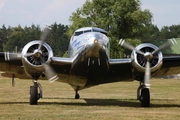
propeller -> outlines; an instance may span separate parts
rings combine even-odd
[[[50,82],[53,82],[58,79],[58,76],[57,75],[51,66],[44,61],[42,57],[42,48],[46,38],[50,31],[51,30],[47,27],[45,27],[42,34],[41,33],[40,40],[41,40],[39,45],[38,45],[37,49],[34,50],[33,53],[27,53],[23,56],[26,57],[28,57],[33,56],[40,60],[41,63],[44,69],[44,73],[47,77]],[[5,52],[4,54],[5,60],[9,61],[10,60],[15,60],[20,59],[22,58],[22,54],[20,53],[13,53]]]
[[[38,49],[34,50],[34,51],[33,55],[38,58],[40,58],[41,62],[45,72],[45,74],[50,82],[51,83],[57,80],[58,78],[57,74],[55,72],[51,66],[49,64],[45,63],[45,62],[42,58],[42,51],[41,50],[47,36],[50,31],[51,30],[47,27],[46,26],[43,33],[42,33],[40,38],[41,42],[38,47]],[[29,54],[30,56],[32,55],[30,54]]]
[[[150,87],[151,70],[150,67],[150,61],[153,57],[153,55],[164,49],[165,49],[171,46],[172,45],[173,45],[177,44],[176,40],[174,38],[172,39],[171,39],[166,42],[160,46],[159,47],[159,48],[151,53],[152,52],[148,52],[144,53],[139,50],[136,50],[136,48],[134,46],[122,39],[119,41],[119,45],[123,46],[123,47],[132,51],[135,50],[135,52],[139,53],[139,54],[143,55],[146,60],[145,70],[144,79],[144,83],[145,87],[148,87],[146,88]]]

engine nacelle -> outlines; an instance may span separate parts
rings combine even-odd
[[[22,56],[22,61],[24,69],[26,73],[29,77],[37,77],[41,75],[44,71],[44,70],[42,63],[43,60],[43,63],[47,63],[47,64],[51,61],[50,58],[53,57],[53,52],[51,48],[48,44],[44,42],[41,48],[41,57],[38,57],[34,55],[27,55],[30,54],[34,53],[37,50],[39,46],[39,45],[43,42],[39,40],[36,40],[32,41],[25,45],[23,49],[21,54]]]
[[[132,64],[132,65],[136,70],[138,72],[143,72],[144,74],[145,70],[145,66],[147,61],[144,56],[144,55],[138,53],[135,51],[138,50],[144,53],[148,52],[152,53],[154,51],[158,49],[158,47],[152,44],[148,43],[144,43],[142,44],[141,44],[135,48],[136,50],[133,50],[131,54]],[[150,60],[150,65],[151,73],[154,73],[160,69],[162,65],[163,61],[162,62],[163,58],[162,52],[158,52],[154,54],[153,54],[151,59]]]

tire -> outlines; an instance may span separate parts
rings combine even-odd
[[[149,107],[150,105],[150,93],[148,88],[143,88],[141,91],[141,106],[144,107]]]
[[[36,86],[30,86],[30,105],[37,105],[38,97],[38,90]]]
[[[75,99],[79,99],[80,97],[79,93],[78,95],[77,93],[75,96]]]

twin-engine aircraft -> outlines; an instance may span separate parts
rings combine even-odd
[[[153,76],[163,76],[173,74],[178,74],[180,69],[180,56],[163,56],[161,50],[162,50],[176,43],[175,39],[171,39],[159,47],[149,43],[145,43],[141,44],[136,47],[132,46],[124,40],[121,39],[118,44],[132,51],[131,58],[113,59],[110,58],[110,42],[106,31],[102,29],[93,27],[84,27],[86,28],[81,28],[75,31],[70,41],[69,45],[68,54],[68,58],[55,57],[51,48],[45,41],[46,36],[50,30],[47,28],[45,28],[40,40],[34,40],[26,44],[23,49],[21,53],[0,52],[0,71],[3,71],[2,76],[8,77],[12,77],[12,81],[14,85],[14,78],[25,79],[33,79],[33,86],[30,86],[30,105],[34,105],[38,104],[38,100],[42,97],[42,87],[38,80],[39,79],[48,79],[50,82],[57,81],[68,83],[75,91],[75,100],[80,98],[78,91],[89,87],[101,84],[108,83],[123,81],[132,81],[137,80],[140,84],[137,89],[137,99],[140,100],[142,107],[150,107],[150,93],[149,89],[150,85],[150,78]]]

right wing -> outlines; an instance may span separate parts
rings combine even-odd
[[[26,79],[31,77],[28,77],[24,69],[25,69],[23,64],[22,59],[21,57],[17,58],[17,53],[10,53],[4,52],[0,52],[0,67],[1,75],[5,77],[12,77],[12,74],[15,74],[15,77],[22,79]],[[54,69],[57,74],[66,73],[64,74],[69,74],[69,72],[71,69],[71,67],[73,63],[76,58],[77,57],[71,58],[66,58],[56,57],[52,57],[49,64],[52,68],[53,69]],[[36,66],[34,66],[34,69],[36,69]],[[20,54],[19,52],[18,55]],[[37,69],[38,71],[38,68]]]

